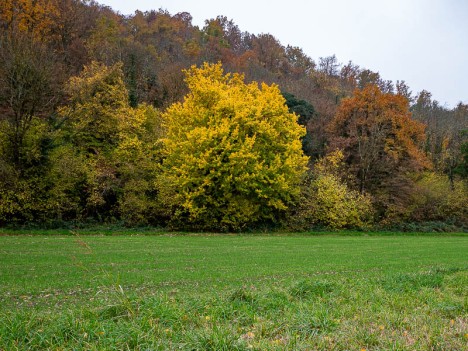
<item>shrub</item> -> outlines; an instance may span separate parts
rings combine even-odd
[[[447,176],[442,175],[431,172],[422,175],[416,182],[417,190],[413,196],[414,197],[411,215],[411,220],[418,222],[426,221],[436,221],[453,222],[462,225],[468,225],[468,188],[466,182],[459,180],[454,180],[453,189]]]
[[[341,180],[338,174],[343,165],[343,155],[341,151],[335,151],[317,162],[313,172],[303,185],[302,200],[293,213],[291,213],[292,217],[288,222],[288,226],[297,229],[304,229],[309,228],[314,225],[324,226],[331,229],[354,228],[362,228],[367,226],[371,223],[373,211],[370,197],[349,189],[345,182]]]

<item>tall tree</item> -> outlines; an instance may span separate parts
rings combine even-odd
[[[2,110],[0,121],[8,140],[10,159],[19,171],[23,169],[25,159],[24,148],[24,138],[32,126],[35,118],[46,118],[53,110],[59,98],[58,86],[52,77],[60,76],[60,66],[56,64],[54,58],[43,44],[34,40],[29,34],[16,33],[16,35],[0,37],[0,106]]]
[[[174,193],[173,199],[178,209],[177,218],[198,227],[216,229],[239,229],[262,220],[274,221],[277,216],[285,211],[299,193],[299,184],[308,159],[302,154],[300,138],[304,133],[304,128],[297,124],[297,117],[289,112],[278,87],[263,84],[260,90],[256,82],[245,85],[243,75],[224,75],[221,64],[211,65],[205,64],[200,68],[192,67],[187,73],[186,80],[190,90],[183,103],[178,103],[170,107],[164,115],[167,131],[165,142],[167,157],[163,164],[167,185]]]
[[[325,57],[320,57],[319,60],[319,71],[320,71],[330,76],[338,76],[340,64],[339,64],[335,54],[331,56]]]
[[[453,190],[455,177],[458,173],[457,170],[462,161],[461,146],[466,140],[466,135],[464,132],[468,127],[468,106],[460,102],[454,109],[450,110],[440,105],[437,101],[432,99],[432,94],[424,90],[418,94],[415,104],[411,108],[414,118],[426,124],[427,125],[425,147],[426,154],[431,160],[434,165],[436,171],[446,174]]]
[[[335,117],[331,122],[328,129],[330,134],[330,150],[342,149],[345,156],[345,162],[349,165],[349,169],[355,180],[355,184],[360,192],[368,192],[381,198],[386,198],[385,202],[389,203],[396,202],[400,192],[403,196],[405,191],[402,187],[399,189],[395,188],[400,180],[401,185],[410,180],[406,176],[407,172],[414,172],[430,165],[424,154],[420,149],[420,145],[424,139],[424,125],[411,119],[407,101],[403,96],[382,93],[376,85],[370,85],[362,90],[356,90],[353,96],[342,101]]]
[[[118,217],[119,196],[122,190],[122,183],[120,165],[129,161],[116,157],[117,149],[122,157],[130,154],[122,150],[132,150],[131,146],[139,147],[139,141],[135,135],[145,121],[145,112],[130,108],[128,94],[123,78],[122,65],[119,63],[109,67],[93,61],[79,76],[72,77],[67,86],[70,102],[59,110],[59,115],[62,120],[62,127],[58,132],[57,142],[58,146],[52,155],[53,163],[51,174],[53,186],[51,192],[54,211],[59,214],[64,213],[68,216],[82,218],[92,217],[103,220],[112,216]]]

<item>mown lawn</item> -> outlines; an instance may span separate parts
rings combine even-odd
[[[468,350],[468,236],[268,236],[264,235],[124,236],[35,236],[0,236],[0,350],[295,350]]]

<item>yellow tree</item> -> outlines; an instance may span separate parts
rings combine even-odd
[[[307,159],[302,152],[300,139],[306,132],[297,122],[297,116],[290,113],[277,86],[262,84],[260,89],[256,82],[246,84],[241,74],[224,74],[221,64],[205,64],[200,68],[193,67],[186,72],[186,81],[190,91],[183,102],[172,105],[163,116],[168,136],[164,139],[166,158],[163,164],[165,185],[173,192],[170,198],[177,209],[175,213],[176,218],[192,226],[214,229],[239,229],[262,220],[275,220],[298,196],[301,177],[306,168]]]

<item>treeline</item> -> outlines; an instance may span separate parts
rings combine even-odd
[[[340,64],[335,56],[320,58],[317,63],[297,47],[285,46],[270,34],[254,35],[240,30],[233,22],[222,16],[206,21],[204,28],[194,27],[189,13],[170,14],[163,10],[136,13],[128,18],[92,1],[62,0],[27,1],[23,0],[5,0],[0,10],[0,225],[18,225],[32,223],[55,225],[74,223],[119,221],[129,225],[160,225],[186,228],[227,230],[263,226],[280,226],[296,229],[324,226],[335,228],[434,222],[442,222],[462,227],[467,225],[468,106],[461,103],[451,110],[441,106],[426,90],[414,95],[404,81],[391,82],[382,79],[379,74],[351,63]],[[224,160],[211,148],[235,134],[238,145],[243,145],[265,127],[261,123],[252,125],[239,117],[239,111],[248,108],[241,104],[234,110],[218,109],[223,89],[244,91],[250,82],[266,83],[265,87],[240,96],[244,99],[261,96],[275,106],[278,100],[296,114],[304,132],[301,138],[303,153],[309,157],[307,170],[294,172],[265,161],[272,154],[270,149],[251,147],[253,154],[245,154],[251,177],[223,183],[220,179],[232,177],[228,167],[216,177],[206,178],[213,170],[198,165],[185,181],[174,170],[193,161],[193,145],[186,150],[185,159],[179,157],[182,138],[173,130],[209,129],[213,126],[185,118],[197,115],[187,106],[196,91],[209,90],[215,98],[210,102],[214,117],[229,112],[232,120],[224,129],[204,136],[203,150],[211,150],[208,158],[229,166],[235,156],[224,155]],[[274,110],[258,102],[258,111],[267,113],[269,122],[281,117],[287,122],[290,115],[279,107]],[[211,77],[214,69],[218,88],[197,86],[189,77]],[[243,73],[242,84],[220,73],[221,66],[203,63],[222,63],[225,72]],[[291,146],[300,134],[291,126],[279,136],[289,135]],[[284,96],[264,95],[272,84],[277,85]],[[172,113],[178,108],[185,112],[176,124]],[[271,142],[281,152],[290,152],[288,147]],[[213,117],[210,121],[218,127],[222,121]],[[265,131],[260,134],[270,139],[273,131]],[[229,191],[218,192],[224,183]],[[232,146],[233,153],[239,156],[240,150]],[[242,182],[258,186],[241,187]],[[296,155],[298,168],[303,159]],[[200,163],[206,153],[194,160]]]

